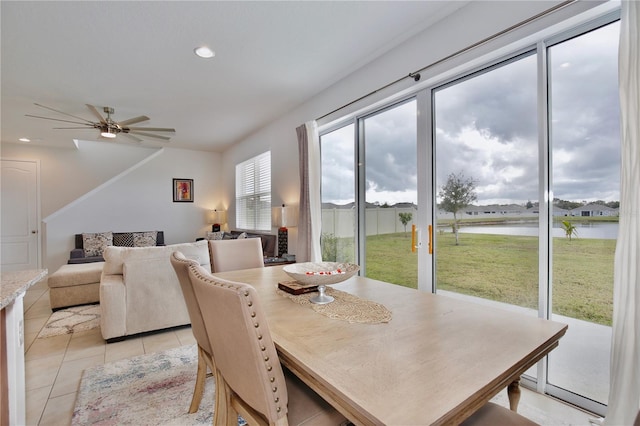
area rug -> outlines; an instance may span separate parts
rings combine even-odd
[[[100,322],[100,308],[99,304],[92,304],[62,309],[53,313],[39,334],[37,338],[43,338],[83,331],[90,330],[99,326]]]
[[[196,378],[197,360],[197,349],[195,344],[161,352],[140,356],[94,367],[84,371],[76,400],[72,421],[73,425],[211,425],[213,418],[215,380],[210,377],[206,379],[205,390],[198,412],[192,414],[188,414]],[[243,419],[239,418],[238,425],[246,425]]]
[[[188,414],[196,378],[197,358],[197,349],[194,344],[162,352],[136,357],[86,369],[83,374],[76,401],[72,421],[73,426],[88,425],[163,425],[167,426],[182,425],[212,425],[215,384],[214,378],[207,378],[204,392],[199,409],[196,413]],[[518,412],[541,425],[569,425],[569,423],[551,416],[543,410],[521,400]],[[502,405],[508,405],[505,390],[492,400]],[[247,423],[239,417],[238,425],[243,426]]]

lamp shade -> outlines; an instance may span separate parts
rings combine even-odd
[[[222,210],[218,211],[219,210],[211,210],[207,212],[207,223],[212,224],[222,224],[226,223],[226,211]]]
[[[281,227],[296,227],[298,223],[298,210],[294,207],[284,207],[282,214]]]
[[[298,213],[296,207],[287,206],[286,208],[284,204],[280,207],[276,207],[272,209],[272,218],[274,226],[282,228],[293,227],[297,226],[298,220]]]

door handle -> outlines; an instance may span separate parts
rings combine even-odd
[[[418,229],[414,223],[412,226],[412,228],[411,251],[416,253],[417,249],[418,249],[422,247],[422,235],[421,230]]]
[[[412,224],[412,231],[411,246],[411,250],[412,252],[416,252],[416,225],[414,224]]]
[[[37,230],[32,230],[31,233],[33,234],[37,234]]]
[[[433,229],[432,225],[429,225],[428,228],[429,239],[428,244],[428,250],[429,254],[433,254]]]

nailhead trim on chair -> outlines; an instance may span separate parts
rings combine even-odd
[[[229,283],[224,283],[212,280],[208,277],[202,276],[194,267],[190,267],[197,276],[210,284],[233,289],[238,291],[239,287]],[[265,367],[268,372],[272,372],[273,368],[268,362],[270,361],[269,356],[264,356]],[[274,399],[275,404],[279,403],[280,399],[277,394],[278,388],[277,386],[273,386],[271,391],[275,394]],[[262,341],[263,337],[259,332],[259,322],[255,321],[254,327],[258,333],[256,336],[258,341]],[[242,295],[248,298],[250,296],[249,292],[245,290]],[[253,303],[250,299],[246,302],[249,307],[253,307]],[[254,319],[257,314],[253,310],[250,315]],[[265,352],[266,347],[260,344],[260,350]],[[281,407],[277,405],[276,410],[279,414],[281,411]],[[269,377],[270,382],[275,382],[275,377]]]

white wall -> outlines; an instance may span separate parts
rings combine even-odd
[[[204,235],[210,227],[205,220],[205,210],[221,207],[220,154],[214,153],[166,148],[159,150],[126,145],[107,144],[102,142],[82,142],[79,150],[54,149],[2,143],[2,158],[37,159],[41,161],[41,183],[43,266],[53,272],[68,260],[75,233],[111,231],[117,232],[159,230],[164,231],[166,244],[192,241]],[[173,203],[172,178],[185,178],[194,179],[194,203]]]
[[[484,2],[474,1],[463,7],[443,21],[376,59],[267,126],[224,152],[222,176],[225,183],[225,202],[229,207],[229,224],[235,223],[233,204],[235,164],[270,148],[272,160],[272,205],[289,204],[298,204],[299,196],[298,150],[295,128],[304,123],[322,116],[335,109],[380,88],[397,79],[495,34],[545,10],[561,2],[555,1],[508,1]],[[451,71],[462,63],[499,48],[560,20],[597,5],[597,2],[581,2],[572,5],[545,22],[537,22],[515,34],[510,34],[493,43],[467,55],[462,59],[449,62],[423,73],[419,84],[409,78],[368,98],[340,111],[318,123],[321,125],[403,92],[408,92],[426,84],[432,79]],[[289,253],[296,253],[297,236],[295,227],[289,235]]]

